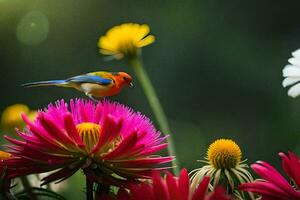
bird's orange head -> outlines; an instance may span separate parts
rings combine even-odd
[[[128,74],[125,72],[118,72],[115,76],[115,77],[122,86],[125,85],[133,86],[132,81],[132,77]]]

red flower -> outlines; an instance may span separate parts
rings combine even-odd
[[[9,191],[11,183],[12,182],[8,179],[4,179],[6,173],[6,169],[7,170],[5,166],[3,166],[0,164],[0,199],[3,198],[9,198],[6,196],[10,195]],[[0,150],[0,163],[1,163],[5,161],[5,160],[10,158],[11,156],[12,155],[6,152]]]
[[[267,163],[262,161],[259,161],[251,166],[254,171],[264,179],[262,180],[260,179],[250,183],[241,184],[239,187],[240,190],[243,190],[256,193],[262,196],[263,200],[300,200],[300,190],[295,188],[299,188],[300,184],[300,163],[299,159],[295,153],[289,152],[288,156],[283,153],[278,153],[282,160],[282,167],[286,173],[293,181],[297,187],[293,187],[277,170]]]
[[[126,190],[120,189],[117,199],[122,200],[184,200],[229,200],[230,198],[226,194],[224,188],[220,187],[216,187],[213,192],[208,192],[208,187],[210,178],[206,176],[198,186],[194,192],[191,191],[189,178],[187,170],[183,169],[180,174],[178,178],[173,176],[170,172],[166,172],[166,177],[165,179],[160,176],[159,172],[154,172],[152,176],[152,184],[146,183],[133,184],[129,186],[129,194]]]

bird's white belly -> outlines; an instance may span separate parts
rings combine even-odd
[[[101,97],[106,96],[107,91],[111,88],[108,86],[104,86],[96,84],[90,83],[84,83],[82,84],[81,85],[81,90],[86,94],[91,94],[93,96],[97,97]]]

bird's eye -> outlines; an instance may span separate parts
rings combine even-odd
[[[123,77],[123,80],[126,80],[124,81],[128,80],[127,77]]]

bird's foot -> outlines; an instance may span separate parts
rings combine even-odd
[[[94,97],[90,94],[86,94],[90,99],[97,103],[97,102],[100,100]]]

